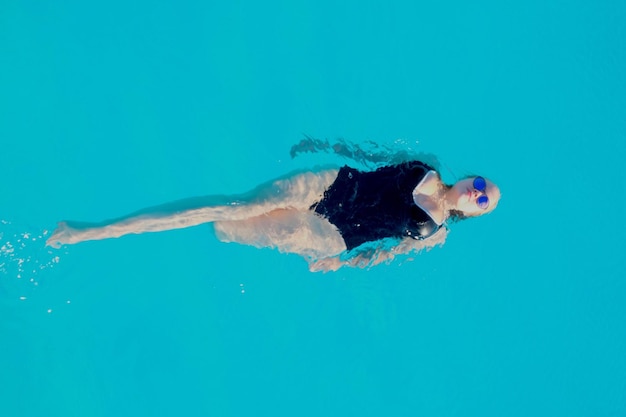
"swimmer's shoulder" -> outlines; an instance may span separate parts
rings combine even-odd
[[[413,191],[413,199],[416,205],[421,209],[439,226],[444,222],[444,213],[439,201],[439,197],[438,195],[441,188],[441,180],[438,173],[433,170],[429,170],[418,184]]]
[[[429,170],[420,181],[417,185],[413,192],[414,196],[418,194],[429,196],[431,196],[435,194],[440,190],[441,180],[438,173],[434,170]]]

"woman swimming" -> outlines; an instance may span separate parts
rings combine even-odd
[[[473,217],[491,212],[499,202],[500,192],[496,185],[482,177],[472,177],[461,180],[452,186],[444,184],[435,169],[420,161],[410,161],[365,172],[346,166],[341,168],[295,174],[263,185],[243,196],[213,196],[193,198],[150,208],[120,218],[99,223],[60,222],[46,244],[57,248],[64,244],[73,244],[85,241],[120,237],[125,235],[178,229],[212,222],[217,236],[221,241],[276,248],[282,252],[299,254],[308,260],[310,271],[324,271],[335,270],[344,265],[363,267],[375,265],[406,253],[444,243],[447,232],[446,222]]]

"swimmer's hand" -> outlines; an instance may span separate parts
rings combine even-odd
[[[322,272],[337,271],[343,264],[341,260],[337,257],[329,257],[327,258],[323,258],[313,261],[309,263],[309,270],[312,272]]]
[[[390,252],[375,250],[368,248],[361,253],[353,254],[347,259],[342,260],[340,257],[331,257],[318,259],[309,263],[309,270],[312,272],[323,272],[336,271],[343,266],[353,267],[362,269],[369,268],[384,262],[389,262],[394,259],[395,254]]]

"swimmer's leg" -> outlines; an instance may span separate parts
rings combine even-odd
[[[210,196],[187,199],[141,210],[124,217],[98,223],[60,222],[56,230],[47,241],[48,246],[58,247],[63,244],[73,244],[90,240],[99,240],[118,237],[130,234],[139,234],[184,228],[210,222],[243,220],[261,215],[279,209],[293,209],[307,211],[316,202],[322,198],[324,192],[336,178],[337,170],[326,170],[316,173],[308,172],[267,183],[246,194],[228,197],[224,196]]]
[[[57,227],[51,236],[46,240],[46,245],[58,249],[63,244],[71,244],[79,242],[78,238],[75,236],[74,229],[68,226],[67,222],[58,222]]]
[[[279,209],[262,215],[244,220],[230,221],[219,221],[214,223],[216,235],[222,242],[233,242],[255,246],[275,248],[284,253],[294,253],[302,256],[309,260],[338,255],[346,250],[345,242],[334,225],[324,218],[309,210]]]

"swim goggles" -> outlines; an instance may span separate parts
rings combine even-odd
[[[476,199],[476,203],[478,207],[484,210],[488,208],[489,204],[489,199],[486,193],[486,181],[483,177],[477,176],[473,181],[473,186],[476,191],[483,193]]]

